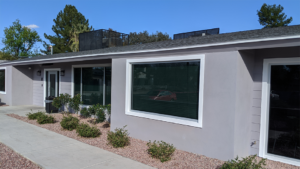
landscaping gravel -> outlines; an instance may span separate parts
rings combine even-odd
[[[102,133],[101,137],[93,138],[84,138],[77,135],[76,130],[71,131],[63,130],[60,124],[61,119],[62,121],[63,115],[61,114],[52,114],[57,122],[53,124],[43,124],[41,125],[36,122],[36,120],[28,120],[28,118],[14,114],[6,114],[9,116],[40,127],[47,129],[66,136],[96,147],[115,153],[120,155],[140,162],[153,167],[164,169],[170,168],[173,169],[191,169],[193,168],[210,169],[218,168],[225,162],[220,160],[206,157],[206,156],[195,154],[188,152],[180,150],[176,150],[173,154],[171,160],[163,163],[160,162],[160,160],[151,158],[147,152],[147,148],[146,141],[138,140],[140,139],[130,138],[130,145],[123,148],[114,148],[110,145],[107,144],[107,134],[110,129],[109,127],[102,127],[108,125],[105,123],[100,123],[95,125]],[[295,166],[275,161],[267,160],[267,164],[266,168],[271,169],[284,169],[282,168],[291,169],[300,169],[300,168]],[[83,118],[73,115],[79,118],[81,123],[82,122],[88,123],[90,119]],[[93,124],[89,123],[92,127]]]
[[[40,169],[42,168],[29,160],[25,158],[8,147],[2,143],[0,143],[0,168],[3,169]]]

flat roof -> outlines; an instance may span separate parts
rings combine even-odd
[[[266,41],[271,40],[290,38],[300,38],[300,25],[293,25],[295,26],[290,26],[274,28],[269,28],[253,30],[244,31],[211,35],[196,37],[192,37],[184,39],[171,40],[155,42],[142,44],[108,48],[93,50],[74,52],[62,53],[50,55],[43,55],[30,58],[23,59],[11,61],[0,62],[0,65],[14,64],[15,63],[30,62],[32,63],[36,61],[51,60],[57,60],[67,58],[78,57],[106,55],[112,54],[116,55],[119,54],[138,53],[143,52],[160,51],[178,49],[194,48],[205,45],[208,46],[223,45],[245,43],[253,42],[253,40],[259,41],[266,40]]]

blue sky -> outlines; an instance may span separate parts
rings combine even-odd
[[[284,12],[288,17],[292,16],[294,21],[289,25],[295,25],[300,24],[300,0],[208,0],[130,0],[53,0],[49,1],[43,0],[0,0],[0,40],[4,37],[4,28],[10,26],[16,19],[20,20],[22,25],[36,25],[36,30],[44,41],[44,33],[54,35],[52,30],[53,20],[62,9],[68,4],[74,5],[89,21],[90,24],[96,29],[106,29],[111,28],[120,32],[126,33],[133,32],[138,32],[146,30],[151,33],[158,31],[166,32],[173,37],[173,34],[212,28],[220,28],[220,33],[233,32],[263,28],[258,22],[257,10],[259,10],[263,3],[281,5],[284,7]],[[41,42],[35,46],[41,48]],[[4,47],[0,41],[0,49]]]

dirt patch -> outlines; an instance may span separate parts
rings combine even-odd
[[[9,116],[40,127],[47,129],[66,136],[96,147],[115,153],[120,155],[140,162],[153,167],[164,169],[190,169],[194,168],[209,169],[218,168],[225,162],[220,160],[206,157],[206,156],[195,154],[188,152],[180,150],[176,150],[172,156],[172,158],[170,161],[162,163],[157,159],[153,159],[148,155],[146,142],[135,138],[130,138],[130,145],[123,148],[114,148],[107,144],[107,134],[110,130],[109,124],[105,123],[99,123],[95,125],[90,123],[91,126],[95,126],[101,130],[102,134],[100,137],[94,138],[84,138],[77,135],[75,130],[71,131],[63,130],[60,124],[61,119],[62,121],[63,115],[61,114],[52,114],[57,121],[56,123],[52,124],[45,124],[41,125],[36,122],[36,120],[30,120],[26,117],[21,116],[13,114],[6,114]],[[280,169],[284,168],[291,169],[299,169],[299,167],[294,166],[278,162],[267,160],[267,169]],[[92,118],[82,118],[77,116],[73,114],[73,116],[78,117],[82,123],[83,122],[88,123]]]
[[[31,161],[25,158],[8,147],[2,143],[0,143],[0,168],[3,169],[41,169],[41,167],[40,167]]]

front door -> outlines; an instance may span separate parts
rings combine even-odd
[[[268,126],[267,147],[267,153],[284,157],[300,160],[300,65],[287,65],[283,64],[281,65],[271,65],[270,69],[269,108]]]
[[[47,83],[47,97],[57,97],[58,93],[58,82],[57,71],[50,71],[48,72]]]

